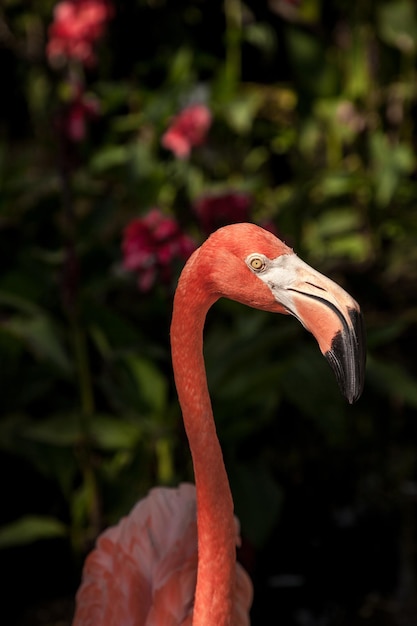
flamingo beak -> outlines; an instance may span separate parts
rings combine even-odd
[[[366,355],[366,341],[362,315],[358,304],[349,294],[333,281],[313,269],[294,254],[287,254],[272,260],[264,276],[258,275],[270,288],[277,302],[289,313],[296,317],[315,337],[323,354],[333,369],[342,393],[351,404],[359,398],[363,390]]]

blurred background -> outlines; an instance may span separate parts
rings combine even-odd
[[[2,624],[21,626],[69,626],[82,563],[100,530],[118,520],[152,485],[192,480],[192,468],[172,378],[168,329],[176,280],[189,253],[220,225],[251,220],[277,233],[309,263],[344,286],[362,305],[369,338],[365,393],[355,406],[348,406],[314,340],[296,321],[221,301],[209,312],[205,338],[205,354],[215,416],[244,539],[239,556],[255,583],[252,625],[316,626],[417,625],[417,196],[416,142],[417,84],[417,8],[414,0],[175,0],[62,0],[3,0],[0,10],[0,420]]]

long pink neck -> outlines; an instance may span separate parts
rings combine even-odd
[[[217,298],[206,292],[199,282],[202,267],[198,273],[198,253],[186,267],[181,276],[175,296],[171,330],[172,357],[176,384],[193,461],[197,499],[198,553],[198,569],[193,621],[193,626],[230,626],[233,622],[233,599],[235,583],[236,561],[235,534],[232,497],[214,422],[208,389],[203,354],[203,329],[206,315],[209,308]]]

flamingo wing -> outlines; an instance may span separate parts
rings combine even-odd
[[[148,496],[136,504],[128,516],[122,518],[118,524],[106,530],[98,539],[95,548],[86,559],[82,583],[76,597],[76,612],[72,626],[191,626],[197,571],[197,535],[195,486],[190,484],[181,484],[177,489],[159,488],[152,489]],[[248,576],[241,566],[237,564],[236,607],[236,626],[247,626],[249,622],[247,617],[252,597],[252,587]]]

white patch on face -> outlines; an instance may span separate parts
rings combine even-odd
[[[303,261],[294,253],[284,255],[271,259],[260,253],[253,253],[246,258],[246,263],[251,271],[263,282],[268,286],[277,301],[291,313],[301,321],[294,298],[295,292],[327,301],[345,314],[350,307],[358,309],[358,305],[349,294],[333,281],[311,267]]]
[[[270,259],[262,254],[255,253],[250,255],[246,258],[246,263],[251,271],[263,282],[269,287],[273,294],[275,299],[285,307],[289,312],[298,317],[295,305],[291,293],[287,290],[292,287],[295,288],[300,281],[299,271],[300,269],[300,264],[305,264],[294,253],[280,256],[274,259]],[[258,268],[258,259],[263,261],[262,266]]]

